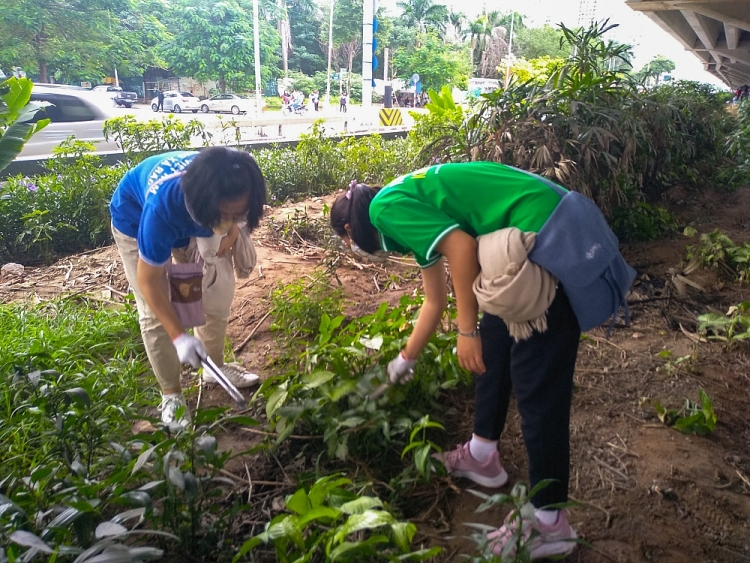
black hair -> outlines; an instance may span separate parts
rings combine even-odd
[[[265,180],[255,160],[249,153],[228,147],[210,147],[201,151],[190,163],[181,179],[180,183],[188,210],[197,223],[205,227],[212,228],[218,225],[221,220],[219,205],[224,202],[235,200],[248,196],[249,206],[246,217],[247,227],[251,231],[259,225],[266,199]]]
[[[365,184],[356,184],[348,191],[338,197],[331,207],[330,213],[331,225],[335,233],[341,237],[350,235],[345,228],[346,223],[350,226],[351,238],[360,248],[369,253],[373,253],[380,248],[377,236],[377,231],[370,221],[369,211],[370,203],[380,189],[379,187],[371,187]]]

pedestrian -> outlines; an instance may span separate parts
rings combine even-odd
[[[160,89],[157,93],[157,110],[155,111],[163,111],[164,97],[164,92]]]
[[[159,407],[162,422],[171,427],[187,426],[191,419],[180,385],[181,363],[197,368],[208,355],[237,388],[248,387],[257,383],[259,378],[238,365],[225,365],[223,357],[228,316],[234,289],[234,279],[230,259],[237,256],[238,247],[250,238],[245,234],[258,226],[266,196],[264,179],[256,162],[248,153],[225,147],[211,147],[200,152],[188,151],[171,152],[149,157],[124,175],[114,193],[111,202],[112,230],[128,282],[135,296],[141,333],[151,366],[161,389],[162,399]],[[180,281],[170,299],[167,273],[172,269],[172,257],[183,263],[190,248],[201,249],[205,269],[212,263],[212,277],[204,277],[202,285],[205,324],[194,329],[195,336],[188,334],[182,309],[191,307],[201,292],[200,269],[193,279]],[[204,373],[204,381],[214,382],[212,378]]]
[[[522,530],[531,538],[531,559],[569,553],[575,546],[576,533],[568,523],[568,512],[554,507],[568,501],[569,463],[569,424],[573,376],[581,330],[564,288],[544,269],[527,259],[539,232],[567,191],[538,176],[494,162],[439,164],[395,179],[382,189],[354,183],[331,207],[332,230],[358,254],[379,255],[385,252],[413,253],[422,273],[425,300],[413,330],[403,350],[387,366],[391,384],[408,380],[420,354],[443,316],[448,293],[443,257],[448,259],[457,307],[457,353],[460,366],[476,374],[476,405],[473,437],[455,450],[435,455],[451,475],[465,477],[485,487],[502,487],[509,478],[499,458],[498,442],[505,424],[511,392],[514,388],[529,460],[530,487],[550,478],[551,483],[534,494],[535,519]],[[493,553],[499,557],[517,529],[517,520],[509,520],[488,537]],[[484,314],[477,324],[480,297]]]
[[[310,100],[314,107],[314,111],[317,112],[319,111],[319,94],[318,90],[315,90],[311,93]]]
[[[340,101],[340,112],[346,113],[347,111],[347,103],[348,99],[346,93],[342,92],[340,96],[339,103]]]

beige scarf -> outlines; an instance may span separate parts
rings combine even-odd
[[[517,341],[530,338],[534,331],[543,332],[547,330],[547,311],[555,297],[557,280],[543,268],[527,259],[528,253],[534,248],[536,233],[523,232],[516,228],[506,228],[478,237],[478,259],[481,270],[474,283],[473,287],[480,309],[504,319],[511,336]]]

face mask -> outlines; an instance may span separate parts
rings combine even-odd
[[[364,250],[352,241],[351,245],[351,249],[354,254],[361,257],[369,259],[371,261],[381,263],[387,261],[389,253],[380,249],[376,250],[375,253],[369,253]]]
[[[226,236],[232,227],[234,223],[231,221],[222,221],[212,229],[215,235]]]

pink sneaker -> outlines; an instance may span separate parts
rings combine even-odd
[[[500,462],[498,452],[494,451],[485,463],[481,464],[474,459],[470,452],[469,441],[462,445],[458,445],[456,449],[451,451],[433,454],[433,458],[443,463],[448,473],[455,476],[468,478],[478,484],[487,487],[501,487],[507,483],[509,477]]]
[[[520,519],[514,510],[506,517],[504,525],[487,536],[492,553],[499,557],[515,557],[519,542],[525,545],[529,551],[532,560],[560,555],[568,555],[574,550],[577,544],[577,534],[568,523],[568,510],[560,510],[557,522],[551,526],[547,526],[537,521],[522,520],[522,537],[518,538],[517,527]]]

